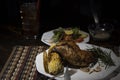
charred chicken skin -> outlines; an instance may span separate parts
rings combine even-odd
[[[77,44],[73,41],[62,41],[58,43],[53,47],[52,47],[50,51],[57,51],[55,52],[59,53],[59,54],[63,59],[63,61],[67,63],[64,63],[67,64],[68,62],[69,65],[79,67],[87,67],[92,63],[96,61],[95,55],[94,54],[90,52],[85,50],[81,50]]]

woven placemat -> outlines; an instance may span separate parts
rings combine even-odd
[[[2,70],[1,74],[0,75],[0,80],[37,80],[35,79],[37,74],[35,63],[35,59],[37,55],[38,54],[42,52],[42,51],[46,49],[46,47],[44,46],[15,46],[13,49],[13,50],[3,69]]]

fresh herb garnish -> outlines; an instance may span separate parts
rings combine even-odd
[[[115,66],[115,64],[112,59],[111,56],[111,52],[107,53],[109,52],[104,51],[100,48],[98,47],[94,47],[93,45],[93,48],[87,50],[93,52],[106,66],[105,65],[105,69],[110,66]]]

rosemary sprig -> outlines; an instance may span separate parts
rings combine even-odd
[[[111,56],[111,52],[107,53],[109,52],[104,51],[99,47],[94,47],[93,45],[93,48],[87,50],[93,52],[96,56],[98,58],[106,65],[105,68],[105,69],[110,66],[115,66],[115,64],[112,59]]]

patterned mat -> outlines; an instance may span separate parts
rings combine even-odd
[[[43,46],[15,46],[13,49],[13,50],[10,56],[3,69],[0,75],[0,80],[36,80],[37,71],[36,70],[35,61],[36,55],[40,53],[41,52],[47,48]]]

